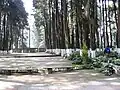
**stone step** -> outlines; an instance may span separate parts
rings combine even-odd
[[[69,61],[66,59],[57,57],[55,58],[47,57],[49,58],[44,58],[40,57],[42,58],[38,57],[40,58],[0,58],[0,62],[13,62],[11,63],[16,62],[16,63],[29,62],[71,62],[73,61]]]
[[[30,57],[57,57],[61,55],[51,54],[43,52],[40,53],[16,53],[6,54],[0,55],[0,58],[13,58],[11,57],[15,58],[19,58]]]
[[[17,73],[20,74],[36,74],[34,73],[42,75],[44,74],[45,75],[46,74],[50,74],[54,72],[64,72],[62,71],[67,72],[74,70],[73,69],[73,67],[71,66],[53,66],[55,67],[50,66],[46,67],[48,66],[44,67],[39,68],[41,67],[37,68],[30,68],[32,69],[28,68],[30,69],[24,68],[25,69],[11,68],[3,68],[1,69],[0,67],[0,74],[8,75],[17,74]]]
[[[0,58],[0,73],[3,74],[21,73],[29,73],[27,74],[34,73],[40,73],[38,74],[44,73],[48,73],[48,74],[54,71],[67,71],[72,70],[73,66],[72,68],[72,62],[69,61],[59,56],[56,56],[55,54],[55,56],[51,54],[48,54],[43,52],[41,53],[15,53],[7,56],[9,56],[8,58],[4,57],[5,58]]]
[[[23,55],[19,56],[21,55],[8,55],[10,56],[4,55],[6,56],[0,56],[0,58],[18,58],[31,57],[57,57],[61,55],[37,55],[35,56],[36,55],[30,56],[25,55],[27,56]]]

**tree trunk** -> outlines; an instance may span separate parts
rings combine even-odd
[[[67,0],[63,0],[63,9],[64,13],[63,11],[64,14],[63,19],[64,27],[63,25],[64,29],[65,37],[66,48],[70,48],[70,37],[69,33],[68,22],[67,18],[68,14],[67,11],[68,13],[67,8]]]
[[[49,0],[49,4],[48,2],[49,6],[49,19],[48,26],[49,24],[48,28],[49,38],[49,47],[51,50],[52,46],[51,33],[51,9],[52,5],[51,7],[52,3],[52,0]]]
[[[62,32],[61,39],[61,49],[65,49],[66,48],[65,41],[65,37],[64,24],[64,9],[63,4],[64,6],[64,0],[61,0],[61,34]]]
[[[118,23],[117,35],[117,48],[120,48],[120,1],[118,1],[118,21],[117,25]]]
[[[75,26],[76,38],[76,48],[80,48],[79,37],[79,32],[78,23],[79,25],[78,19],[79,19],[76,14],[76,25]],[[77,7],[76,9],[76,13],[78,12]]]
[[[108,4],[106,0],[105,1],[105,10],[106,14],[105,12],[106,16],[106,36],[107,46],[109,46],[109,41],[108,28],[108,22],[107,24],[108,13],[106,12],[108,12],[106,4],[107,5]]]
[[[71,33],[70,38],[71,36],[70,40],[71,38],[70,42],[71,40],[71,47],[72,49],[75,48],[74,45],[74,29],[73,22],[74,24],[73,19],[73,0],[71,0],[70,3],[71,10],[70,14],[71,24],[70,22],[71,29]]]
[[[103,27],[103,34],[104,46],[103,46],[105,49],[106,45],[106,40],[105,31],[105,27],[104,23],[105,25],[105,20],[104,15],[105,17],[104,13],[105,15],[104,10],[104,1],[102,1],[102,8],[103,18],[103,22],[102,20],[103,24],[102,23]]]

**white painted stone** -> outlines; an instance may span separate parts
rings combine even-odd
[[[52,49],[52,53],[55,53],[56,51],[56,49]]]
[[[117,48],[116,50],[119,55],[120,53],[120,48]]]
[[[80,48],[80,56],[82,56],[82,50]]]
[[[59,55],[61,52],[61,50],[60,49],[56,49],[56,50],[55,54]]]
[[[103,51],[105,49],[100,49],[100,51]]]
[[[96,56],[95,52],[96,54],[96,50],[94,50],[90,49],[89,51],[88,49],[88,55],[89,57],[94,58]]]
[[[24,53],[23,49],[22,51],[21,49],[21,53]]]
[[[66,53],[66,49],[61,49],[61,56],[63,57]]]
[[[48,49],[49,54],[50,53],[50,49]]]
[[[52,53],[53,51],[53,49],[50,49],[49,52]]]
[[[47,48],[45,52],[48,52],[48,50]]]
[[[49,49],[50,54],[52,52],[54,51],[51,49]]]
[[[49,49],[46,50],[49,52]]]
[[[91,50],[92,49],[88,50],[88,56],[91,57],[91,53],[92,55]]]
[[[76,49],[71,49],[72,54],[75,50]]]
[[[76,49],[76,51],[80,51],[80,49]]]
[[[91,52],[91,56],[93,59],[96,55],[95,50],[92,50]]]
[[[51,49],[46,49],[46,52],[49,53],[51,52]]]
[[[115,48],[114,51],[117,52],[117,48]]]
[[[12,53],[13,51],[14,50],[9,50],[9,53]]]
[[[110,48],[110,51],[112,51],[112,48]]]
[[[98,48],[95,50],[98,52],[101,50]]]
[[[49,52],[52,52],[50,51],[52,50],[48,49]]]
[[[48,53],[52,52],[50,51],[52,50],[48,49]]]
[[[68,56],[74,52],[74,49],[66,49],[67,55]]]
[[[54,49],[54,53],[56,54],[57,50],[58,49]]]
[[[53,49],[50,50],[49,48],[49,52],[52,53],[53,51]]]
[[[0,55],[3,55],[3,51],[0,51]]]

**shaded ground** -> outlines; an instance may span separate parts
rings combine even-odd
[[[108,77],[94,71],[90,70],[84,70],[86,71],[81,70],[83,71],[77,71],[65,73],[56,73],[43,76],[37,75],[33,75],[11,76],[0,76],[0,90],[120,90],[120,77],[114,77],[116,76]]]
[[[59,56],[57,56],[43,52],[39,52],[41,53],[14,53],[5,55],[1,55],[0,58],[1,56],[0,61],[0,72],[9,70],[15,70],[13,71],[20,70],[39,70],[47,68],[53,68],[53,70],[56,66],[57,68],[60,67],[72,67],[72,62],[69,61]]]

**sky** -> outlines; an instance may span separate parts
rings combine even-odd
[[[26,11],[29,15],[28,15],[28,22],[29,22],[30,30],[31,30],[30,35],[31,35],[30,40],[32,41],[30,42],[30,47],[35,47],[33,43],[34,43],[34,39],[35,39],[34,34],[32,31],[34,31],[34,29],[33,29],[33,24],[34,24],[34,17],[31,14],[33,14],[33,3],[32,3],[33,0],[22,0],[24,4],[24,6]],[[27,42],[29,46],[29,40],[27,40]],[[29,35],[28,35],[29,36]],[[29,37],[28,38],[29,38]]]
[[[32,12],[33,6],[32,1],[34,0],[22,0],[24,3],[25,9],[28,13],[29,15],[28,19],[29,17],[29,23],[32,22],[33,22],[34,17],[30,14],[33,14],[33,10]]]

